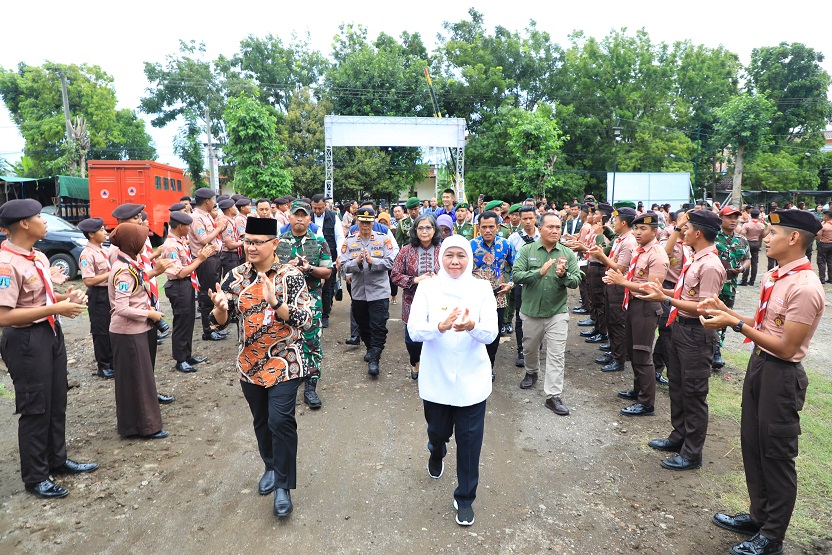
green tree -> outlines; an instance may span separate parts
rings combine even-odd
[[[281,155],[284,149],[277,137],[277,121],[271,110],[250,96],[240,95],[230,100],[223,115],[228,133],[228,141],[224,149],[227,161],[234,165],[234,186],[235,190],[252,198],[264,197],[271,198],[291,193],[292,175],[282,167]]]
[[[310,197],[323,191],[325,176],[324,153],[325,149],[324,124],[324,116],[331,111],[331,104],[324,100],[316,101],[310,89],[305,88],[292,95],[284,122],[278,128],[280,142],[286,146],[282,156],[286,168],[292,176],[293,190],[297,195]],[[340,183],[338,197],[341,198]]]
[[[563,137],[558,124],[553,117],[552,109],[547,105],[541,105],[534,112],[518,109],[515,114],[513,125],[508,129],[509,137],[508,146],[516,157],[515,163],[519,170],[514,175],[514,184],[518,192],[530,191],[538,195],[545,195],[546,191],[559,188],[561,183],[555,179],[554,168],[560,148],[567,137]]]
[[[180,130],[173,140],[174,151],[187,165],[186,173],[193,183],[195,188],[205,187],[209,186],[203,176],[205,169],[203,154],[203,147],[201,138],[203,132],[199,125],[197,118],[192,112],[187,112],[183,115],[186,122],[180,129]]]
[[[155,158],[156,154],[150,138],[144,131],[144,123],[128,110],[116,110],[116,98],[112,78],[98,66],[82,65],[65,65],[48,62],[41,66],[31,66],[21,63],[16,70],[0,70],[0,95],[25,141],[26,175],[37,177],[62,173],[68,170],[65,139],[66,130],[59,73],[66,74],[70,115],[74,118],[81,117],[86,121],[90,144],[90,156],[119,159],[130,158]]]
[[[768,132],[768,126],[775,109],[774,105],[763,96],[744,93],[731,99],[724,105],[716,110],[717,121],[715,125],[715,137],[718,142],[730,150],[733,157],[733,185],[732,196],[733,202],[741,203],[741,193],[744,163],[746,158],[753,158],[765,143]]]

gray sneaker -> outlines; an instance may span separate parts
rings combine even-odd
[[[454,508],[457,512],[455,516],[455,522],[462,526],[470,526],[474,524],[475,518],[474,512],[472,506],[464,507],[459,507],[456,500],[454,500]]]

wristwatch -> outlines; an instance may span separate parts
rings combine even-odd
[[[270,305],[272,309],[276,311],[278,308],[284,304],[282,300],[283,299],[278,298],[276,304]]]
[[[738,324],[734,325],[736,326],[731,326],[731,327],[734,332],[741,333],[741,330],[744,325],[744,321],[743,320],[739,320]]]
[[[683,231],[682,230],[680,227],[676,226],[674,226],[674,231],[679,232]]]

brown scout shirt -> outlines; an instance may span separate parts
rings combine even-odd
[[[639,254],[636,263],[634,273],[630,281],[634,283],[646,283],[650,274],[652,274],[660,276],[660,284],[664,279],[664,277],[668,270],[669,262],[667,255],[662,246],[654,239],[643,247],[645,252]]]
[[[23,249],[6,240],[4,241],[0,250],[0,306],[13,309],[18,308],[34,308],[46,305],[46,291],[45,286],[37,271],[34,262],[25,258],[30,252]],[[48,273],[50,264],[46,255],[37,249],[32,249]],[[20,328],[30,327],[31,323],[13,327]],[[47,320],[47,318],[42,318],[32,323],[39,323]],[[7,250],[11,250],[24,256],[19,256]]]
[[[825,293],[818,276],[813,271],[801,271],[779,279],[774,283],[760,330],[778,338],[783,337],[785,321],[792,321],[811,326],[810,330],[796,354],[788,361],[800,363],[807,354],[810,341],[818,326],[825,309]],[[800,265],[808,262],[808,258],[803,257],[780,268],[778,274],[783,274]],[[774,269],[766,274],[761,286],[764,287]]]
[[[82,251],[79,258],[82,278],[92,278],[105,273],[109,272],[110,266],[109,258],[110,254],[108,250],[105,246],[95,247],[89,243]],[[93,287],[107,287],[107,279]]]
[[[747,240],[756,242],[761,240],[765,229],[765,225],[757,219],[753,219],[742,225],[739,232],[745,236]]]
[[[248,216],[238,212],[234,219],[238,237],[242,240],[245,235],[245,230],[247,222]]]
[[[823,223],[821,229],[816,236],[818,240],[822,243],[832,243],[832,221],[828,221]]]
[[[145,333],[151,329],[151,324],[148,318],[148,294],[144,284],[140,284],[136,276],[140,270],[135,270],[129,263],[116,259],[112,266],[111,276],[108,282],[108,293],[111,307],[111,319],[109,332],[120,334],[136,334]]]
[[[626,268],[628,268],[635,251],[638,247],[638,243],[630,230],[625,234],[620,236],[614,243],[610,258],[614,261],[613,262],[624,267],[626,272]]]
[[[677,239],[676,243],[671,254],[668,258],[669,265],[665,280],[675,284],[678,280],[684,263],[684,258],[686,250],[689,257],[693,254],[688,247],[686,247],[681,239]],[[666,246],[666,240],[661,244]]]
[[[235,218],[223,215],[219,218],[226,220],[227,224],[226,229],[217,237],[221,238],[222,244],[221,252],[232,252],[236,253],[238,249],[237,247],[231,248],[226,247],[226,241],[234,242],[239,240],[237,237],[237,226],[235,222]]]
[[[719,294],[726,279],[727,274],[717,253],[715,245],[711,245],[700,251],[693,254],[693,259],[684,277],[684,282],[681,290],[680,301],[694,301],[699,302],[707,298],[713,297]],[[689,312],[679,309],[678,315],[689,318],[698,318],[699,314]]]
[[[192,253],[198,252],[202,247],[208,245],[200,243],[200,239],[204,236],[211,233],[216,228],[216,224],[210,214],[199,208],[195,208],[192,213],[193,221],[190,227],[188,236],[189,244]],[[222,246],[221,241],[218,236],[214,241],[215,246],[218,254]]]
[[[179,238],[169,234],[162,246],[162,252],[161,257],[172,260],[172,264],[164,271],[167,277],[166,288],[170,280],[181,279],[179,274],[183,268],[191,264],[193,260],[190,256],[188,249],[189,249],[187,238]]]

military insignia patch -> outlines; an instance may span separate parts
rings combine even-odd
[[[130,288],[128,283],[119,283],[118,286],[118,291],[121,292],[129,292]]]
[[[644,275],[644,271],[643,270],[639,270],[638,274],[639,276],[643,276]]]
[[[86,267],[88,265],[88,261],[86,259],[82,259],[81,262],[81,266]]]
[[[670,262],[671,265],[673,265],[677,264],[678,260],[674,257],[675,258],[670,258],[669,262]]]
[[[780,223],[780,219],[779,214],[773,213],[769,215],[769,221],[774,224],[778,224]]]
[[[650,216],[643,218],[643,222],[646,224],[651,224],[652,222],[652,217],[648,217]]]
[[[689,293],[690,296],[692,296],[696,295],[696,290],[694,289],[690,289],[688,293]]]
[[[782,327],[784,323],[783,319],[781,317],[777,316],[774,320],[774,324],[779,327]]]

